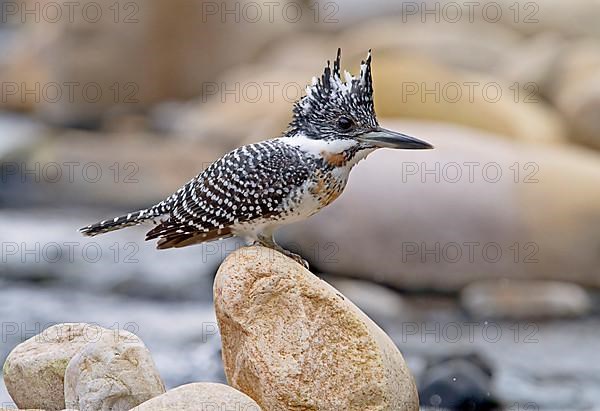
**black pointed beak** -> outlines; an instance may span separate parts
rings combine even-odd
[[[434,147],[430,144],[414,137],[379,127],[375,129],[365,133],[357,137],[357,139],[363,142],[371,144],[371,145],[383,148],[406,149],[433,149]]]

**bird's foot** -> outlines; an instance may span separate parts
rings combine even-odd
[[[309,263],[300,255],[285,249],[277,245],[274,246],[276,247],[269,247],[279,252],[292,259],[304,267],[304,268],[309,269]]]
[[[258,240],[254,241],[252,245],[260,245],[274,250],[279,252],[292,259],[307,269],[309,269],[309,264],[301,255],[297,254],[285,249],[277,244],[273,241],[268,241],[263,238],[259,238]]]
[[[284,249],[283,249],[282,253],[294,260],[304,267],[304,268],[309,269],[309,264],[303,257],[298,254],[289,251]]]

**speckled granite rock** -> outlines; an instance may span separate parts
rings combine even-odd
[[[173,410],[188,410],[192,409],[200,411],[223,410],[260,411],[260,408],[256,402],[246,395],[233,388],[223,384],[211,383],[192,383],[178,387],[163,394],[147,401],[134,408],[132,411],[150,411]]]
[[[67,367],[64,380],[65,392],[65,402],[67,407],[90,411],[98,410],[126,411],[148,400],[165,392],[164,385],[156,369],[150,353],[139,337],[122,329],[108,333],[104,333],[98,338],[88,344],[77,354],[72,358]]]
[[[7,358],[3,368],[4,380],[8,391],[16,405],[20,408],[42,408],[49,411],[56,410],[61,410],[65,408],[63,381],[65,370],[70,359],[88,342],[91,337],[110,331],[101,327],[84,323],[67,323],[56,325],[48,328],[41,333],[25,341],[14,348]]]
[[[262,407],[271,411],[295,409],[313,410],[322,409],[369,410],[418,410],[418,397],[413,379],[400,352],[388,336],[370,319],[335,289],[292,260],[272,250],[260,247],[252,247],[239,250],[228,257],[221,266],[215,279],[214,290],[215,309],[222,337],[225,372],[231,385],[252,397]]]

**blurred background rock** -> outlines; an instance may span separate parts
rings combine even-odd
[[[423,405],[471,409],[537,409],[586,410],[600,407],[600,363],[594,359],[600,339],[600,153],[600,2],[595,0],[479,1],[239,1],[184,0],[95,2],[91,1],[0,0],[0,228],[1,358],[19,342],[58,322],[86,321],[133,330],[148,344],[168,387],[194,381],[223,381],[217,329],[211,305],[212,277],[221,259],[239,245],[235,240],[160,253],[143,241],[143,229],[133,229],[92,240],[82,239],[75,230],[85,224],[158,201],[235,146],[279,135],[289,122],[292,103],[340,46],[345,69],[356,71],[368,48],[373,48],[376,109],[382,123],[433,142],[437,150],[426,153],[378,151],[354,171],[346,193],[332,206],[309,221],[282,231],[281,240],[297,250],[394,337],[418,379]],[[11,403],[0,387],[0,405]]]

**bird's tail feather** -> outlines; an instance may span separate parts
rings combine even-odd
[[[153,209],[146,209],[137,211],[111,219],[103,221],[78,229],[83,235],[92,237],[97,235],[106,233],[128,227],[138,225],[149,220],[155,219],[157,216]]]

